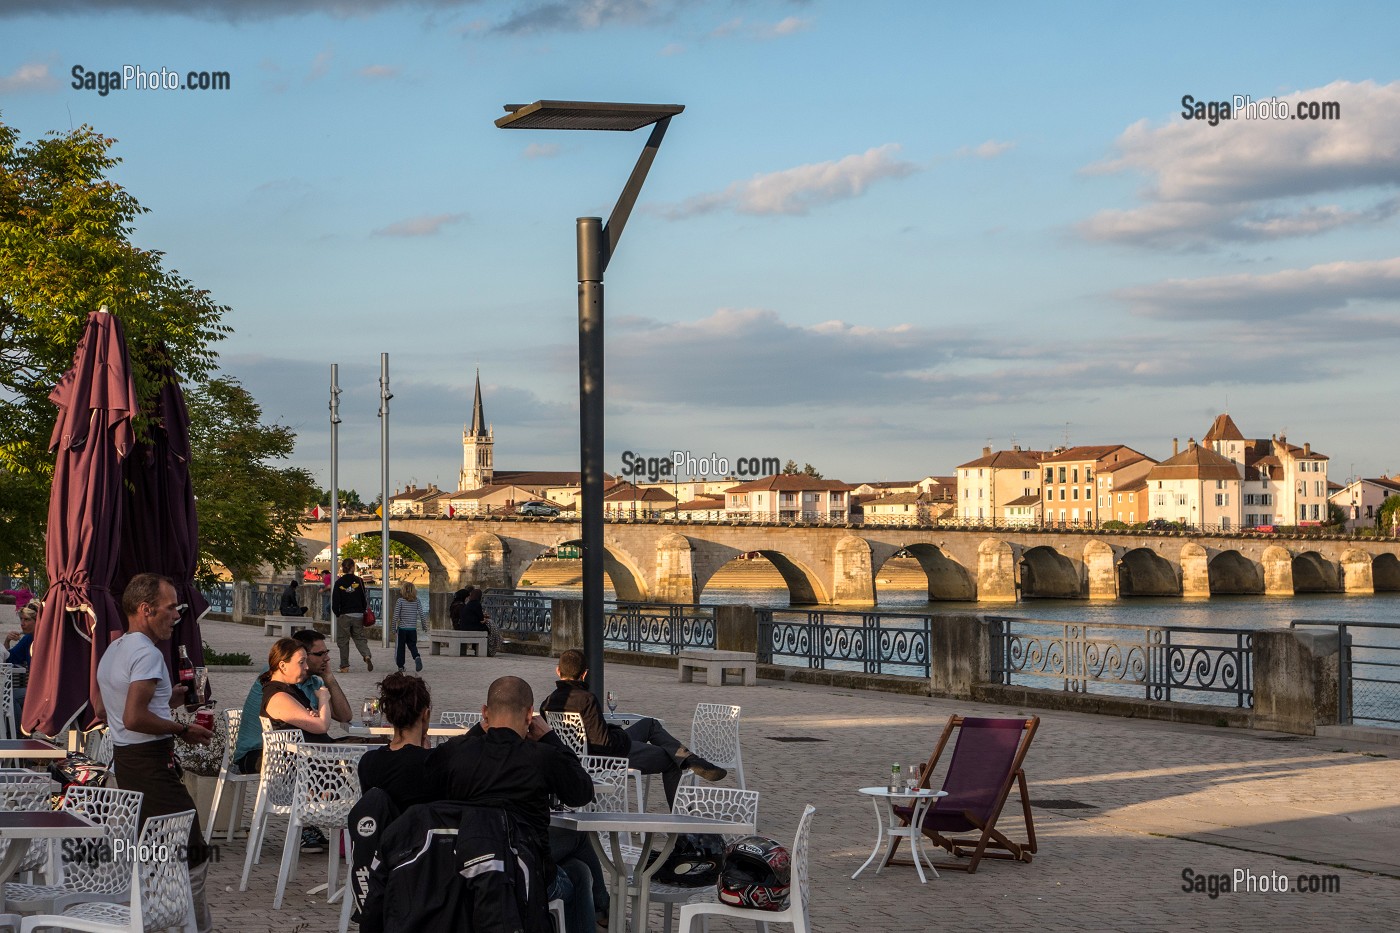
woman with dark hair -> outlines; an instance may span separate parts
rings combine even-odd
[[[415,804],[435,801],[442,798],[441,788],[426,767],[429,750],[426,746],[428,725],[431,717],[431,695],[423,678],[403,673],[389,674],[379,685],[381,710],[394,731],[388,745],[368,752],[361,758],[358,771],[363,793],[377,787],[383,789],[401,810]]]
[[[466,630],[465,606],[471,587],[456,590],[449,608],[449,617],[453,629],[460,631]]]
[[[307,650],[299,640],[292,638],[280,638],[271,647],[268,658],[268,669],[258,678],[263,686],[261,715],[268,717],[274,729],[300,729],[306,741],[324,743],[334,741],[326,734],[331,721],[330,690],[324,685],[317,690],[317,709],[312,711],[309,699],[296,687],[308,677]],[[260,768],[262,751],[261,746],[245,754],[238,764],[243,774],[256,773]]]

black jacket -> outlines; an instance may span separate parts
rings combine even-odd
[[[349,613],[363,613],[367,607],[367,597],[363,580],[354,574],[345,574],[335,581],[332,597],[332,612],[337,616]]]
[[[367,892],[361,913],[361,933],[412,931],[419,933],[474,931],[481,933],[547,933],[550,929],[543,851],[534,845],[516,817],[498,808],[446,801],[412,806],[380,833],[377,851],[368,871]]]
[[[574,712],[582,716],[591,755],[628,757],[631,747],[631,740],[621,727],[606,722],[597,700],[582,681],[559,680],[555,690],[540,703],[540,712]]]
[[[282,616],[299,616],[303,614],[303,608],[298,601],[298,593],[295,586],[284,588],[280,599],[279,612]]]

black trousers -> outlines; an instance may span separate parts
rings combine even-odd
[[[676,755],[683,744],[668,732],[654,718],[644,718],[635,722],[624,730],[632,741],[628,754],[629,765],[645,774],[658,774],[662,777],[668,808],[672,805],[683,772]]]

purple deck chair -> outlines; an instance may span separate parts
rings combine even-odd
[[[1029,862],[1037,847],[1026,781],[1022,763],[1038,727],[1039,719],[994,719],[951,716],[922,774],[920,787],[928,787],[933,771],[955,728],[959,731],[942,788],[948,796],[936,799],[927,810],[922,828],[923,834],[956,857],[971,860],[935,862],[939,869],[949,868],[974,872],[983,856]],[[1014,782],[1018,784],[1028,841],[1015,843],[995,828]],[[913,810],[896,806],[895,810],[907,825]],[[977,833],[976,838],[953,838],[960,833]]]

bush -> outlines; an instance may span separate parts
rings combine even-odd
[[[252,664],[251,656],[243,652],[220,653],[215,651],[205,642],[203,646],[204,662],[205,666],[247,666]]]
[[[1128,530],[1128,525],[1122,521],[1116,520],[1110,520],[1102,523],[1101,528],[1105,530],[1120,531]]]

